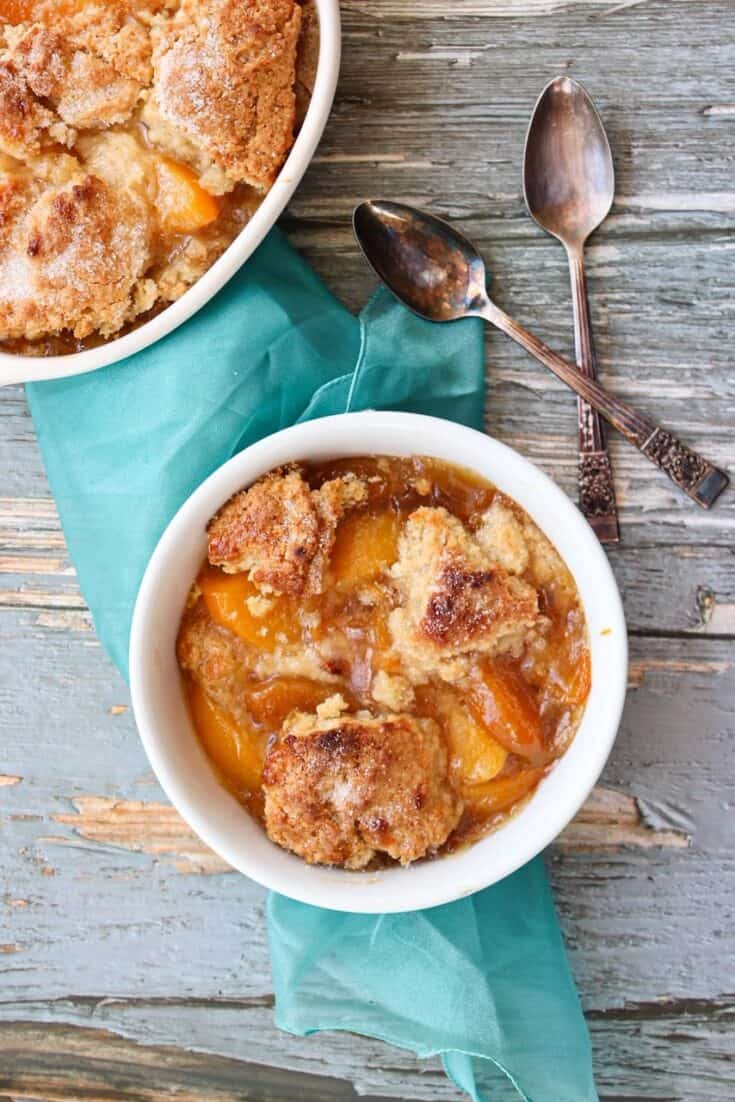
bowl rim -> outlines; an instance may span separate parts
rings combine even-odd
[[[213,265],[182,295],[153,318],[123,336],[115,338],[97,347],[78,352],[46,357],[21,355],[0,350],[0,386],[62,378],[87,373],[123,360],[163,338],[186,321],[201,308],[226,284],[261,243],[276,222],[308,168],[328,121],[337,85],[341,53],[341,37],[339,0],[315,0],[320,30],[320,41],[314,88],[302,126],[276,179],[250,220]]]
[[[402,912],[444,904],[478,891],[508,876],[541,852],[571,821],[595,785],[611,751],[620,722],[627,685],[627,636],[620,594],[605,553],[583,516],[556,484],[524,456],[491,437],[456,423],[411,413],[369,411],[331,416],[288,427],[255,443],[215,470],[182,505],[163,533],[145,571],[134,610],[130,642],[130,684],[133,711],[147,756],[164,791],[190,827],[229,864],[263,885],[299,901],[340,911],[367,913]],[[249,813],[219,784],[210,765],[208,779],[186,774],[189,764],[181,761],[182,745],[196,757],[196,768],[207,762],[186,717],[187,733],[171,725],[172,737],[164,733],[164,716],[158,705],[161,662],[174,662],[174,636],[195,568],[185,584],[172,582],[171,565],[188,540],[192,565],[204,557],[206,519],[232,494],[282,462],[361,454],[429,454],[468,466],[489,478],[502,490],[511,477],[517,492],[511,494],[560,549],[580,591],[588,620],[592,658],[592,689],[575,739],[528,801],[512,818],[478,841],[436,861],[366,873],[311,866],[272,843]],[[171,606],[172,631],[158,638],[168,602]],[[181,716],[186,716],[180,685],[170,691]],[[218,790],[224,802],[214,807],[207,800]],[[178,586],[178,595],[161,599],[161,590],[173,593]],[[478,456],[478,461],[466,463],[467,455]]]

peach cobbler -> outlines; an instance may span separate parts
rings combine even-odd
[[[209,522],[207,556],[189,596],[178,633],[177,654],[193,726],[222,783],[260,820],[271,839],[309,862],[358,869],[391,861],[403,863],[450,851],[490,830],[527,799],[569,744],[579,724],[591,684],[586,621],[573,578],[553,546],[520,507],[479,476],[436,459],[382,457],[299,465],[273,471],[231,498]]]
[[[273,182],[289,150],[313,86],[319,26],[312,3],[293,0],[0,0],[0,339],[8,351],[37,354],[69,352],[112,337],[175,300],[204,273],[243,227]]]

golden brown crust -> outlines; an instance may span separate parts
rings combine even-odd
[[[6,176],[0,175],[0,242],[5,232],[7,232],[24,208],[28,182],[21,177]]]
[[[497,563],[510,573],[520,575],[527,569],[529,561],[529,552],[523,529],[523,525],[514,512],[511,503],[498,494],[482,517],[480,524],[475,532],[475,538],[491,560]]]
[[[403,597],[403,606],[391,614],[390,625],[395,647],[414,680],[424,681],[434,673],[454,681],[466,674],[465,656],[473,653],[498,654],[517,649],[539,619],[537,594],[532,587],[491,560],[457,518],[441,508],[422,507],[410,515],[401,536],[398,560],[391,572]]]
[[[436,577],[436,589],[429,597],[420,629],[427,638],[440,646],[452,649],[473,650],[490,633],[495,634],[498,625],[524,618],[534,618],[537,610],[537,599],[525,587],[516,587],[503,569],[468,570],[459,563],[446,565]]]
[[[51,22],[54,28],[67,36],[73,44],[107,62],[119,76],[124,76],[142,86],[150,83],[152,76],[150,25],[155,14],[176,5],[162,3],[158,0],[105,0],[101,3],[90,2],[72,10],[59,26],[58,16]]]
[[[208,557],[210,562],[229,572],[248,572],[250,579],[263,590],[294,595],[320,592],[337,525],[345,510],[358,504],[366,498],[366,488],[359,480],[352,478],[334,479],[312,492],[298,470],[276,471],[232,497],[210,522],[208,529]]]
[[[155,0],[77,0],[67,3],[62,0],[47,0],[33,5],[30,15],[16,27],[8,27],[6,35],[11,50],[29,28],[45,28],[61,36],[68,45],[90,53],[110,63],[117,73],[135,80],[142,85],[151,82],[151,49],[149,28],[156,15],[166,8],[176,6]]]
[[[281,593],[299,594],[304,591],[310,565],[319,547],[319,521],[311,492],[299,472],[294,470],[284,473],[277,472],[260,480],[247,490],[234,495],[209,523],[208,559],[228,572],[247,571],[255,585]]]
[[[155,30],[153,92],[143,115],[159,142],[175,143],[175,155],[181,155],[181,139],[203,173],[214,163],[232,184],[240,180],[262,189],[271,185],[293,140],[295,109],[294,79],[302,8],[291,0],[183,0],[175,17]]]
[[[463,804],[449,784],[446,750],[438,726],[431,720],[399,715],[375,719],[365,716],[345,716],[332,720],[296,716],[266,756],[264,778],[266,830],[273,841],[304,858],[308,863],[363,868],[381,852],[407,865],[439,847],[459,822]]]
[[[6,64],[10,65],[15,78],[14,98],[23,97],[25,117],[34,119],[37,133],[16,147],[18,155],[27,156],[39,151],[42,139],[72,145],[76,130],[105,126],[126,121],[134,109],[145,85],[151,78],[151,44],[149,30],[133,16],[139,13],[133,5],[114,3],[88,3],[82,6],[47,3],[38,7],[30,24],[6,28]],[[3,95],[0,126],[7,125],[15,110]]]
[[[63,142],[72,142],[74,134],[58,126],[59,121],[53,112],[39,102],[15,64],[6,59],[0,62],[0,151],[22,160],[37,155],[46,141],[55,140]]]
[[[129,27],[117,34],[117,49],[109,42],[107,51],[123,68],[122,72],[92,49],[84,48],[78,43],[77,36],[36,24],[30,27],[16,43],[12,51],[13,61],[33,93],[51,105],[65,123],[78,129],[95,128],[123,122],[131,115],[142,90],[143,84],[125,73],[124,68],[135,69],[135,64],[125,65],[125,45],[137,56],[149,39],[141,27],[137,30],[142,42],[135,41],[135,28]]]
[[[149,262],[149,229],[145,208],[124,192],[114,191],[96,176],[79,171],[61,185],[35,180],[22,182],[5,176],[6,187],[24,187],[25,204],[14,206],[13,217],[7,217],[0,229],[0,337],[40,334],[68,327],[80,338],[96,330],[114,333],[135,310],[134,299],[137,285]]]

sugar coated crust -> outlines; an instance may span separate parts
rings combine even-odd
[[[231,573],[246,571],[257,586],[280,593],[298,594],[304,590],[310,564],[318,549],[319,521],[310,489],[297,470],[276,473],[258,481],[251,487],[234,495],[214,517],[208,527],[208,557],[210,562]]]
[[[345,511],[360,504],[367,496],[366,487],[357,478],[347,477],[330,480],[317,490],[310,490],[299,470],[276,471],[260,480],[247,490],[235,494],[215,516],[208,526],[208,559],[227,572],[247,572],[251,580],[264,591],[296,595],[321,592],[326,567],[338,524]]]
[[[44,143],[56,143],[66,146],[73,144],[76,133],[59,119],[57,115],[34,96],[23,75],[12,61],[0,58],[0,151],[8,156],[22,160],[39,155]]]
[[[293,138],[296,99],[294,89],[301,6],[291,0],[183,0],[175,17],[154,30],[153,89],[143,115],[156,141],[176,154],[196,152],[199,170],[205,173],[213,166],[221,175],[223,190],[240,179],[263,189],[272,183]]]
[[[146,207],[127,192],[112,189],[98,177],[79,170],[72,164],[68,179],[59,182],[10,174],[0,177],[0,331],[7,336],[36,336],[72,323],[75,337],[83,338],[96,330],[103,334],[113,333],[137,311],[139,297],[145,298],[147,291],[144,277],[149,255],[150,226]]]
[[[522,579],[511,574],[487,553],[458,519],[442,508],[421,507],[410,515],[401,534],[398,560],[390,571],[404,602],[390,614],[389,623],[394,645],[412,679],[419,684],[437,675],[449,681],[457,681],[467,674],[470,654],[492,655],[517,652],[540,619],[536,590]]]
[[[55,113],[65,124],[76,129],[89,129],[123,122],[130,117],[142,92],[147,67],[143,59],[148,51],[148,37],[143,27],[134,24],[112,31],[118,49],[109,49],[111,43],[104,40],[105,28],[95,28],[96,34],[87,29],[82,35],[34,23],[13,44],[10,56],[33,95],[51,105]],[[99,52],[99,47],[106,47],[109,60]]]
[[[322,718],[297,714],[285,725],[283,732],[266,756],[264,779],[266,829],[271,839],[313,864],[341,865],[353,869],[363,868],[382,852],[405,865],[440,847],[458,823],[463,805],[449,783],[447,753],[439,728],[432,720],[403,715],[375,718],[365,715]]]

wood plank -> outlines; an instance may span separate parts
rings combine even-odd
[[[588,1015],[600,1102],[708,1102],[723,1102],[735,1093],[735,1066],[732,1059],[732,1038],[735,1010],[732,1000],[704,1002],[691,999],[677,1002],[669,1000],[626,1006],[615,1012]]]
[[[520,19],[545,17],[579,13],[582,19],[624,16],[630,9],[649,2],[649,0],[464,0],[461,9],[448,8],[439,0],[413,0],[409,9],[398,0],[380,0],[379,5],[372,5],[365,0],[343,0],[343,6],[349,13],[358,13],[375,18],[376,14],[387,19],[409,21],[420,18],[433,18],[437,20],[462,21],[469,18],[502,19],[511,18]],[[667,0],[673,5],[684,5],[684,0]],[[692,7],[692,0],[688,0],[688,7]]]
[[[571,351],[569,290],[563,251],[531,224],[523,211],[519,171],[525,121],[543,81],[560,69],[586,79],[602,108],[615,150],[619,197],[613,214],[595,239],[589,253],[593,316],[603,374],[622,395],[638,400],[698,446],[711,448],[721,463],[732,463],[733,391],[726,334],[733,322],[731,235],[735,202],[725,150],[727,137],[704,111],[720,99],[733,102],[727,64],[733,49],[718,33],[727,5],[702,5],[654,3],[637,8],[633,16],[610,18],[601,34],[599,22],[570,8],[554,15],[553,36],[544,35],[542,21],[469,21],[447,13],[442,23],[416,20],[409,49],[404,24],[364,19],[348,25],[346,65],[353,59],[350,103],[335,114],[322,146],[323,155],[360,156],[360,163],[315,167],[292,206],[289,227],[329,281],[358,306],[373,284],[352,243],[347,219],[353,203],[375,191],[376,168],[387,195],[429,205],[461,222],[487,253],[499,301],[562,350]],[[574,484],[574,404],[558,386],[500,337],[489,335],[488,428],[544,465],[571,492]],[[732,497],[709,516],[693,515],[633,452],[615,442],[614,453],[627,539],[658,521],[657,538],[664,542],[693,527],[703,541],[732,530]],[[543,427],[537,439],[528,434],[530,409]],[[618,89],[609,61],[614,56],[625,83]],[[672,82],[669,58],[675,53],[681,82]],[[433,117],[447,118],[448,125],[430,125]],[[560,51],[574,42],[572,55]]]
[[[210,850],[191,830],[168,803],[86,795],[72,798],[73,812],[54,814],[53,822],[72,829],[74,835],[54,833],[40,837],[38,841],[48,846],[78,846],[80,838],[88,842],[146,854],[170,863],[180,873],[203,873],[209,875],[233,871],[229,865]],[[635,799],[615,790],[597,786],[573,822],[558,839],[557,846],[564,851],[590,850],[615,852],[622,847],[653,848],[657,847],[686,848],[691,842],[686,830],[660,828],[645,820]]]
[[[268,1001],[146,1000],[99,999],[0,1007],[0,1098],[34,1097],[49,1102],[68,1100],[159,1102],[174,1097],[189,1102],[310,1099],[331,1100],[399,1098],[406,1102],[458,1100],[461,1096],[445,1078],[437,1060],[418,1061],[410,1054],[352,1034],[326,1033],[311,1038],[286,1038],[273,1027]],[[735,1012],[733,1001],[667,1001],[627,1005],[616,1011],[587,1014],[598,1068],[600,1102],[721,1102],[735,1086],[735,1074],[729,1045]],[[151,1040],[162,1036],[179,1017],[191,1024],[190,1050]],[[239,1055],[226,1057],[205,1049],[215,1036],[218,1047]],[[492,1102],[508,1102],[515,1095],[498,1087]]]
[[[188,1052],[180,1048],[139,1044],[104,1030],[70,1026],[19,1022],[0,1025],[0,1099],[18,1102],[19,1098],[56,1102],[77,1102],[82,1097],[88,1102],[163,1102],[174,1097],[180,1102],[241,1102],[252,1099],[258,1102],[300,1100],[318,1102],[344,1102],[358,1098],[350,1083],[322,1075],[309,1074],[295,1077],[276,1068],[222,1057]],[[364,1097],[366,1102],[383,1102],[380,1096],[372,1094]]]

